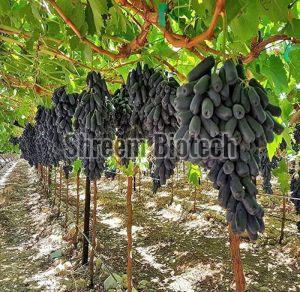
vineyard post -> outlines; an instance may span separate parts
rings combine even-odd
[[[122,188],[121,175],[119,175],[121,174],[117,175],[117,179],[118,183],[119,194],[122,195],[123,189]]]
[[[193,194],[194,192],[193,197],[193,212],[195,213],[196,212],[196,208],[197,194],[197,187],[195,184],[194,189],[194,190]]]
[[[52,180],[51,176],[52,172],[52,167],[50,164],[48,171],[48,191],[50,195],[51,191],[51,185],[52,181],[50,180]]]
[[[42,164],[38,163],[37,167],[38,177],[39,175],[39,180],[41,180],[41,165]]]
[[[67,229],[68,220],[69,204],[69,178],[67,175],[66,182],[66,207],[65,222],[65,226]]]
[[[97,181],[95,178],[94,182],[94,186],[93,203],[92,225],[92,247],[91,252],[89,265],[90,271],[90,275],[91,287],[93,287],[94,266],[94,258],[96,246],[96,239],[97,233],[96,235],[97,213]]]
[[[136,191],[136,173],[134,173],[133,180],[133,189],[135,193]]]
[[[58,212],[57,219],[60,215],[61,202],[62,198],[62,167],[60,164],[59,169],[59,197],[58,208]]]
[[[58,168],[54,167],[54,192],[52,206],[56,205],[55,204],[57,192],[57,169]]]
[[[141,191],[141,171],[139,167],[138,174],[139,174],[138,181],[138,193],[140,197]]]
[[[126,198],[127,204],[127,238],[128,242],[127,249],[127,291],[130,292],[132,291],[132,270],[133,266],[132,253],[132,228],[133,218],[132,199],[133,179],[133,177],[128,175],[127,180],[127,194]]]
[[[236,286],[236,291],[239,292],[244,292],[245,290],[245,279],[242,262],[240,252],[240,240],[239,236],[234,234],[230,225],[229,226],[229,233],[230,249],[231,255],[232,267],[234,274],[234,278]]]
[[[43,187],[43,165],[41,165],[41,181]]]
[[[89,243],[88,239],[89,237],[89,229],[90,223],[89,225],[90,219],[90,203],[91,199],[90,186],[90,180],[87,176],[86,179],[85,199],[84,219],[83,244],[82,261],[82,265],[86,265],[88,263]]]
[[[76,198],[76,223],[75,240],[75,248],[77,248],[78,241],[79,225],[80,206],[80,170],[78,170],[76,176],[76,193],[77,197]]]
[[[171,180],[171,199],[169,203],[169,205],[173,205],[172,204],[174,200],[174,175],[172,175]]]
[[[282,215],[281,226],[280,237],[278,242],[280,243],[278,244],[282,244],[284,237],[284,232],[286,217],[286,201],[285,194],[283,194],[284,198],[283,199],[283,208]]]

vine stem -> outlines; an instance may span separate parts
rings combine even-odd
[[[54,171],[54,192],[52,206],[56,205],[55,204],[56,197],[57,193],[57,169],[55,166]]]
[[[94,189],[93,198],[93,204],[92,229],[92,247],[90,257],[90,261],[89,265],[91,282],[91,287],[93,287],[94,269],[94,259],[95,253],[94,253],[96,246],[96,239],[97,235],[96,233],[97,215],[96,217],[97,211],[97,192],[98,194],[97,186],[97,182],[96,178],[93,182]]]
[[[132,176],[128,176],[127,179],[127,194],[126,198],[127,206],[127,291],[130,292],[132,291],[132,270],[133,266],[132,253],[132,227],[133,219],[132,198],[133,178]]]
[[[240,253],[240,240],[239,236],[234,234],[230,225],[229,226],[229,236],[230,248],[232,264],[232,268],[234,273],[234,278],[236,286],[236,291],[239,292],[244,292],[245,290],[245,278]]]
[[[65,225],[67,229],[68,220],[69,204],[69,179],[67,176],[66,183],[66,208],[65,221]]]
[[[80,31],[72,21],[65,14],[56,2],[55,0],[47,0],[51,5],[57,13],[63,20],[72,30],[80,40],[83,43],[89,46],[95,52],[106,56],[114,60],[129,57],[132,53],[136,51],[145,45],[147,41],[147,37],[150,31],[151,24],[146,19],[141,28],[139,35],[129,43],[127,43],[121,46],[118,53],[111,52],[99,46],[98,46],[82,35]]]
[[[58,209],[58,213],[57,217],[61,216],[60,215],[61,200],[62,198],[62,167],[60,164],[59,175],[59,198]]]
[[[77,194],[76,201],[76,222],[75,239],[75,248],[77,248],[78,241],[79,225],[80,206],[80,170],[78,170],[76,176],[76,196]]]
[[[89,238],[90,214],[90,202],[91,198],[90,193],[90,180],[87,176],[86,178],[85,191],[85,202],[84,221],[83,241],[83,245],[82,250],[83,250],[82,255],[82,265],[86,265],[88,262],[89,242],[87,239]]]
[[[223,36],[222,51],[223,59],[226,59],[226,49],[227,33],[228,29],[227,16],[225,9],[221,14],[222,15],[223,25]]]
[[[282,244],[284,237],[284,232],[286,217],[286,199],[284,196],[283,201],[283,208],[282,215],[281,226],[280,237],[278,242],[280,243],[278,244]]]

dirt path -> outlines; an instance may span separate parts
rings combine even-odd
[[[40,238],[49,236],[49,232],[45,235],[45,229],[41,228],[42,221],[40,216],[47,216],[46,210],[41,210],[42,205],[39,204],[42,197],[39,194],[33,173],[30,170],[26,162],[19,160],[7,166],[0,172],[0,265],[0,291],[12,291],[45,290],[50,291],[56,287],[55,279],[48,273],[43,274],[49,267],[52,263],[48,256],[41,251]],[[35,218],[35,211],[40,211],[39,217]]]

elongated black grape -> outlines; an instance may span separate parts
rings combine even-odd
[[[260,168],[261,174],[263,178],[263,190],[268,194],[273,194],[272,186],[271,182],[272,170],[276,168],[278,165],[279,159],[275,156],[273,156],[272,160],[269,159],[267,149],[262,149],[259,154],[260,160]]]
[[[276,119],[280,114],[280,109],[269,104],[267,93],[255,78],[247,82],[242,63],[235,65],[232,60],[227,60],[218,72],[212,72],[212,67],[205,64],[214,64],[210,58],[197,65],[191,72],[189,82],[178,88],[175,102],[179,127],[174,137],[176,144],[176,149],[180,154],[181,159],[196,163],[210,170],[208,177],[212,181],[215,188],[219,190],[218,200],[221,206],[227,210],[227,220],[236,234],[247,230],[251,239],[256,239],[258,233],[263,231],[263,210],[256,200],[257,189],[254,178],[259,175],[259,150],[265,149],[268,143],[272,142],[274,138],[274,132],[278,134],[284,129],[277,123]],[[188,95],[184,93],[184,89],[188,89]],[[182,149],[187,153],[181,156]],[[183,142],[185,142],[185,147],[182,147]],[[200,71],[198,75],[193,73]]]
[[[109,94],[105,80],[102,78],[100,74],[93,71],[88,74],[86,82],[87,82],[87,89],[82,92],[78,98],[80,101],[77,105],[74,115],[75,141],[79,151],[79,157],[82,158],[85,174],[92,180],[100,178],[105,169],[105,163],[108,157],[112,155],[113,147],[112,143],[115,133],[115,121],[114,117],[115,111],[112,100],[112,96]]]
[[[176,107],[178,103],[176,99],[176,92],[178,91],[183,99],[188,99],[188,95],[194,91],[192,86],[180,88],[176,80],[165,72],[151,68],[146,65],[142,67],[139,63],[136,68],[131,71],[127,79],[126,87],[129,97],[129,103],[132,109],[130,120],[130,132],[127,136],[139,140],[140,145],[145,139],[152,146],[153,154],[152,164],[153,190],[156,192],[158,188],[166,183],[174,171],[176,159],[174,159],[175,152],[170,137],[178,130],[178,123],[176,115]],[[189,119],[186,117],[181,117],[185,119]],[[137,155],[137,150],[134,154]]]

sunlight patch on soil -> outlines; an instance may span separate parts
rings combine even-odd
[[[194,292],[194,286],[195,284],[203,281],[208,277],[213,277],[215,274],[220,272],[220,270],[216,270],[211,268],[210,264],[205,265],[201,263],[196,266],[192,268],[187,269],[184,273],[180,274],[181,275],[173,276],[171,279],[172,281],[168,288],[172,290],[172,291],[189,292]]]
[[[147,247],[137,247],[136,249],[138,253],[142,256],[143,260],[144,261],[148,264],[154,268],[158,270],[162,273],[166,273],[167,271],[163,264],[158,263],[155,257],[153,250],[155,250],[155,246],[149,246]]]
[[[0,178],[0,188],[4,187],[8,178],[12,172],[15,168],[19,161],[15,161],[6,171],[4,175]]]
[[[158,212],[158,215],[163,217],[165,219],[173,221],[178,221],[182,216],[184,211],[181,204],[172,203],[174,204],[171,205],[167,208],[165,208]]]
[[[105,215],[106,218],[105,219],[101,219],[101,223],[105,224],[106,226],[107,224],[110,229],[117,229],[121,227],[122,227],[122,220],[120,218],[112,216],[114,215],[110,213]]]

